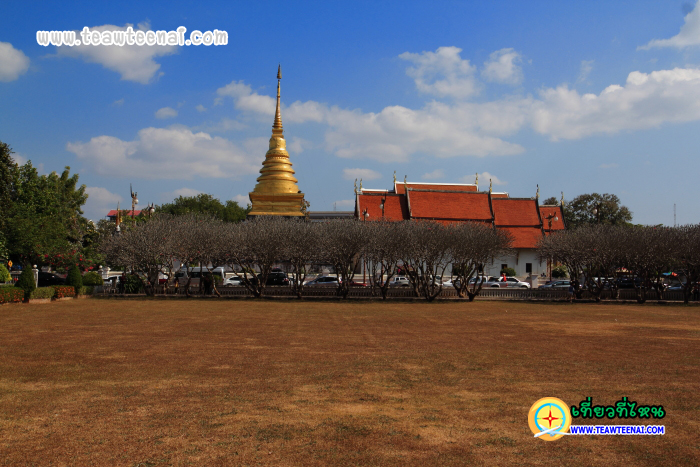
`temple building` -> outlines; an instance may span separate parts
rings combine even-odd
[[[502,268],[509,267],[515,270],[518,277],[544,274],[549,275],[549,263],[539,261],[535,250],[538,240],[551,232],[565,229],[563,213],[563,201],[557,205],[539,205],[539,188],[536,196],[531,198],[512,198],[506,192],[494,192],[490,185],[488,191],[479,191],[477,178],[474,184],[452,184],[397,182],[394,175],[394,186],[392,190],[363,189],[361,184],[355,191],[355,215],[358,219],[367,221],[383,219],[392,221],[413,220],[424,220],[444,223],[475,222],[484,223],[508,232],[513,240],[512,247],[516,253],[504,258],[496,258],[484,267],[484,275],[498,275]]]
[[[278,69],[277,103],[274,122],[268,150],[254,190],[248,194],[253,208],[248,217],[267,216],[301,217],[305,215],[304,210],[305,206],[303,193],[299,190],[286,147],[283,131],[280,108],[280,91],[281,65]]]

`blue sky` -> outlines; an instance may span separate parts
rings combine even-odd
[[[45,173],[69,166],[88,187],[87,216],[97,221],[119,202],[129,204],[129,183],[133,184],[142,206],[202,192],[246,203],[264,158],[273,118],[277,63],[282,63],[282,118],[291,159],[312,210],[353,209],[353,179],[362,177],[365,188],[390,188],[394,170],[400,180],[471,183],[478,172],[482,189],[493,179],[494,189],[518,197],[533,197],[538,183],[542,197],[598,192],[615,193],[633,212],[636,223],[673,225],[673,203],[679,224],[700,222],[700,164],[697,155],[700,139],[700,9],[695,2],[670,1],[314,2],[125,2],[107,6],[82,1],[47,7],[45,2],[10,1],[2,5],[6,20],[0,38],[0,140],[12,146],[19,161],[30,160]],[[36,30],[114,29],[130,26],[144,30],[227,30],[229,45],[204,47],[115,46],[43,47],[36,43]]]

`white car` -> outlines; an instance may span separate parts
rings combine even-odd
[[[241,286],[243,285],[242,280],[243,279],[235,275],[234,275],[230,277],[229,277],[224,281],[223,286],[227,287],[232,286]]]
[[[407,287],[411,284],[408,278],[404,276],[396,276],[394,277],[393,277],[389,284],[390,286],[394,286]]]
[[[531,286],[529,283],[520,281],[515,277],[507,277],[504,281],[502,276],[494,276],[489,279],[484,285],[484,287],[499,288],[530,288]]]

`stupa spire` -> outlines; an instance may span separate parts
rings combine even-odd
[[[275,116],[273,127],[274,129],[281,130],[283,129],[281,117],[280,105],[281,97],[280,83],[282,75],[281,74],[281,63],[278,67],[277,80],[278,78],[277,92],[277,96]],[[273,133],[275,133],[273,129]]]
[[[292,217],[303,216],[302,207],[304,196],[297,186],[297,180],[294,176],[294,172],[286,147],[286,142],[284,138],[280,111],[281,103],[280,83],[281,77],[281,65],[279,65],[277,76],[278,81],[276,111],[268,150],[254,190],[249,195],[252,206],[249,216],[276,215]]]

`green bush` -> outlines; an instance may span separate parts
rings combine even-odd
[[[80,288],[83,284],[82,280],[82,276],[78,267],[74,266],[69,269],[66,279],[65,285],[74,287],[75,295],[78,295]]]
[[[82,278],[82,284],[85,286],[100,286],[104,284],[103,279],[97,272],[91,271],[86,273]]]
[[[551,274],[552,278],[554,278],[558,279],[567,277],[568,272],[566,267],[562,265],[560,265],[553,268],[552,269]]]
[[[126,275],[126,280],[124,284],[124,292],[128,294],[139,293],[143,291],[144,287],[142,279],[138,276],[134,274]]]
[[[508,276],[514,276],[516,275],[516,271],[512,268],[504,268],[500,271],[500,275],[506,274],[504,275]]]
[[[74,287],[70,286],[60,285],[62,286],[53,286],[51,287],[54,291],[53,299],[54,298],[58,299],[68,297],[74,297],[75,293]]]
[[[10,282],[11,280],[11,276],[5,265],[1,264],[0,265],[0,283]]]
[[[15,285],[17,287],[24,290],[24,298],[28,299],[32,291],[36,290],[36,284],[33,272],[30,265],[25,265],[19,278]]]
[[[0,288],[7,287],[14,287],[14,283],[4,283],[6,284],[0,283]]]
[[[40,287],[31,292],[29,296],[30,299],[52,299],[55,293],[53,287]]]
[[[0,304],[22,302],[24,296],[24,292],[22,289],[13,287],[4,287],[0,289]]]
[[[94,290],[94,286],[82,286],[79,291],[79,295],[92,295]]]

